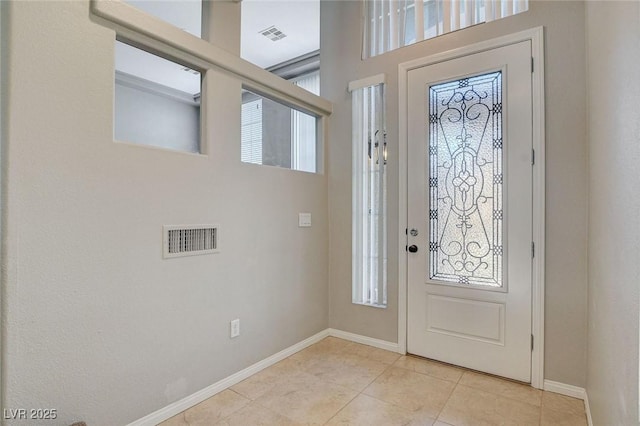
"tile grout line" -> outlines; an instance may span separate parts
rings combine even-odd
[[[542,426],[543,405],[544,403],[544,390],[542,390],[541,399],[540,397],[540,402],[539,423],[538,421],[539,426]]]
[[[529,402],[516,398],[509,396],[496,392],[478,387],[458,382],[456,385],[460,384],[461,385],[469,388],[475,391],[479,391],[484,392],[503,398],[507,399],[511,401],[526,404],[538,408],[542,408],[542,401],[540,405],[533,404]]]
[[[264,409],[283,417],[289,420],[294,423],[298,423],[298,421],[293,419],[287,415],[281,413],[274,410],[272,410],[268,407],[259,403],[256,398],[256,400],[251,400],[251,403],[253,403],[262,409]]]
[[[328,420],[324,424],[326,425],[351,403],[353,401],[359,396],[362,395],[369,397],[369,395],[363,393],[368,387],[387,371],[397,360],[392,363],[387,365],[383,371],[378,375],[361,390],[349,401],[342,407]]]
[[[392,363],[387,366],[383,372],[379,375],[368,385],[359,393],[368,397],[379,401],[405,411],[411,411],[404,407],[398,405],[392,402],[386,401],[364,393],[364,392],[369,386],[372,383],[389,369],[394,367],[400,369],[425,376],[430,378],[452,383],[455,384],[450,394],[440,410],[434,419],[434,423],[438,421],[438,418],[444,407],[451,397],[460,380],[462,375],[454,382],[449,380],[444,379],[431,375],[427,373],[420,372],[395,365],[401,359],[403,354]]]
[[[341,407],[337,410],[335,414],[328,419],[323,425],[325,425],[327,424],[334,418],[343,410],[354,400],[360,395],[360,393],[356,393],[353,398],[352,398],[348,401]]]
[[[442,406],[437,415],[434,423],[440,421],[444,423],[447,423],[442,420],[440,420],[440,416],[444,410],[447,404],[458,386],[461,379],[464,374],[464,372],[458,379],[455,383],[455,384],[450,393],[447,399],[443,405]]]
[[[400,366],[396,366],[396,364],[402,357],[402,355],[391,364],[387,366],[387,367],[376,379],[382,375],[388,369],[392,368],[396,368],[404,370],[434,379],[446,382],[453,383],[454,386],[451,392],[442,408],[438,413],[434,421],[438,421],[438,418],[442,410],[450,398],[458,384],[464,372],[455,382],[450,380],[444,379],[424,372],[420,372],[412,369],[405,368]],[[382,400],[370,395],[363,393],[366,388],[361,392],[366,396],[377,400],[403,410],[407,410],[407,408],[398,405],[392,402]]]
[[[337,410],[335,414],[328,419],[323,425],[325,425],[331,421],[335,417],[354,400],[360,395],[362,394],[362,391],[356,391],[357,393],[348,401],[341,407]],[[317,376],[316,374],[308,373],[319,381],[327,384],[341,386],[347,389],[355,390],[354,389],[329,381]],[[347,348],[354,345],[356,342],[345,341],[349,343],[336,351],[336,355],[340,355],[348,353]],[[374,380],[365,386],[365,388],[369,386],[378,376]],[[345,339],[335,338],[339,340],[343,340]],[[384,371],[382,372],[386,371],[386,367]]]

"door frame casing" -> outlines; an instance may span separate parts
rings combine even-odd
[[[534,341],[531,360],[531,386],[542,390],[544,379],[544,326],[545,220],[545,135],[544,80],[544,27],[538,27],[530,29],[402,63],[398,65],[399,99],[399,144],[398,148],[399,168],[399,223],[398,234],[406,236],[399,238],[398,254],[399,258],[398,279],[399,296],[398,301],[398,342],[399,352],[406,353],[407,345],[407,327],[408,313],[407,309],[408,269],[407,243],[406,232],[408,228],[408,75],[409,71],[442,62],[525,41],[531,41],[532,67],[532,135],[535,160],[532,168],[533,186],[533,211],[532,242],[535,248],[532,261],[532,334]]]

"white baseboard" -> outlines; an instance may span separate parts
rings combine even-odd
[[[290,356],[330,335],[329,329],[326,329],[269,357],[250,366],[197,392],[158,410],[148,415],[129,424],[128,426],[154,426],[180,413],[251,376],[268,367]]]
[[[588,395],[585,389],[580,387],[575,386],[549,380],[544,380],[543,390],[547,391],[552,392],[580,399],[584,401],[586,414],[588,423],[589,426],[593,426],[593,423],[589,403]]]
[[[546,391],[552,392],[567,396],[584,400],[586,396],[586,392],[584,388],[578,387],[571,385],[544,379],[544,383],[543,388]]]
[[[585,397],[584,401],[585,405],[585,409],[587,418],[588,426],[593,426],[593,422],[591,414],[589,402],[588,395],[585,390]]]
[[[399,344],[356,334],[340,330],[328,328],[263,360],[252,365],[195,393],[158,410],[129,424],[128,426],[154,426],[186,410],[247,378],[321,340],[326,337],[331,336],[395,352],[400,353]],[[573,386],[549,380],[544,380],[543,390],[552,392],[584,400],[587,418],[589,426],[593,426],[587,393],[584,388]]]
[[[400,353],[399,347],[398,343],[395,343],[373,338],[360,335],[340,330],[328,328],[329,335],[335,337],[354,342],[363,344],[398,353]]]

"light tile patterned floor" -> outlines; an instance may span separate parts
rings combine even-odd
[[[258,373],[161,424],[162,426],[231,425],[245,426],[262,425],[352,425],[374,426],[408,425],[417,426],[548,425],[587,426],[584,403],[580,400],[534,389],[528,386],[444,364],[418,358],[401,356],[392,352],[329,337]]]

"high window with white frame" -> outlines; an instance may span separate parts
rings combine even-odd
[[[351,83],[349,87],[352,98],[352,181],[353,188],[352,211],[352,299],[353,303],[385,308],[387,304],[387,185],[386,169],[387,163],[387,146],[385,120],[384,75]]]
[[[499,19],[527,11],[529,0],[364,0],[364,11],[363,58],[371,57],[424,40],[481,23]]]

